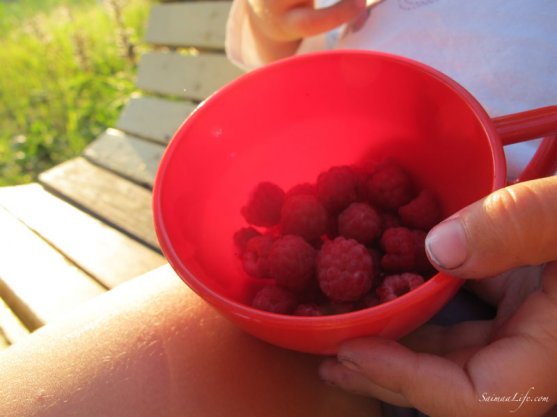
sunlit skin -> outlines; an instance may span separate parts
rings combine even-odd
[[[467,322],[448,327],[425,326],[399,343],[372,338],[350,341],[340,349],[337,359],[323,362],[320,372],[325,380],[346,390],[374,397],[400,406],[415,407],[432,417],[472,415],[482,417],[500,416],[512,411],[512,415],[533,417],[545,415],[557,402],[557,342],[557,176],[518,184],[496,192],[464,209],[450,219],[460,223],[465,239],[463,261],[446,272],[469,279],[468,288],[498,308],[495,320]]]
[[[265,61],[269,62],[292,55],[298,47],[302,39],[331,30],[357,17],[366,7],[366,0],[342,0],[329,7],[317,9],[314,5],[313,0],[248,0],[248,11],[252,28],[262,46],[260,51]]]
[[[369,397],[356,396],[323,384],[318,375],[319,357],[276,348],[245,333],[224,318],[186,286],[168,266],[160,270],[131,280],[81,306],[63,319],[48,324],[27,338],[0,352],[0,417],[97,417],[106,416],[129,417],[228,416],[281,417],[285,416],[354,417],[380,417],[379,402]]]

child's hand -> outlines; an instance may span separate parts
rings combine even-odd
[[[312,0],[248,0],[251,19],[255,29],[270,39],[277,42],[287,42],[298,41],[303,38],[331,30],[352,19],[365,10],[366,0],[341,0],[337,3],[329,7],[316,9]]]
[[[557,176],[518,184],[501,190],[463,210],[431,231],[426,243],[432,260],[439,269],[467,278],[490,277],[512,269],[496,278],[470,281],[473,291],[498,307],[497,318],[492,321],[465,322],[451,327],[425,326],[399,343],[376,338],[361,339],[348,342],[339,350],[338,361],[325,361],[320,370],[324,379],[347,390],[373,396],[393,404],[417,408],[432,417],[453,416],[501,416],[510,412],[515,416],[540,416],[547,412],[557,401]],[[513,269],[521,265],[545,265],[543,266]]]

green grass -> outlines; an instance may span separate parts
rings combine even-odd
[[[101,2],[93,0],[0,0],[0,125],[0,185],[20,184],[35,180],[38,174],[52,166],[79,154],[87,144],[108,127],[113,126],[124,104],[134,89],[136,61],[126,52],[133,46],[136,54],[141,52],[139,46],[151,2],[147,0],[114,0]],[[119,23],[112,5],[119,4],[123,19]],[[128,44],[124,45],[126,36]]]

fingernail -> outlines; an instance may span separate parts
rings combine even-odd
[[[466,236],[464,229],[461,222],[458,218],[453,218],[445,221],[434,227],[428,234],[425,241],[425,245],[426,251],[431,261],[444,269],[450,270],[462,266],[466,260],[468,255],[468,250]]]

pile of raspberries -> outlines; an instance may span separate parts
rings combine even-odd
[[[431,192],[416,185],[409,173],[398,164],[389,159],[366,170],[353,166],[335,166],[320,174],[315,182],[300,184],[287,191],[270,182],[261,182],[254,188],[241,212],[248,225],[234,233],[234,241],[238,256],[246,273],[265,283],[250,302],[253,307],[269,312],[305,316],[317,316],[350,312],[387,302],[418,287],[435,273],[425,254],[424,242],[427,231],[441,220],[440,206],[436,198]]]

